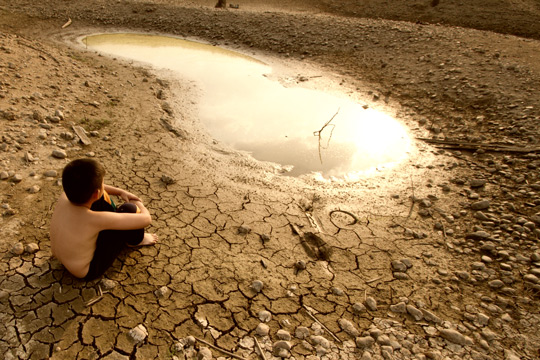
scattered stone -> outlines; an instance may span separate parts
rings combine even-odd
[[[400,303],[393,305],[390,306],[390,311],[397,313],[405,313],[406,311],[406,306],[405,302],[400,302]]]
[[[130,330],[128,334],[132,340],[136,343],[138,343],[144,341],[148,335],[148,333],[144,325],[140,324],[134,328]]]
[[[260,322],[255,330],[256,334],[260,336],[265,336],[269,334],[269,330],[270,330],[268,325]]]
[[[306,262],[302,260],[300,260],[296,262],[294,266],[297,271],[305,270],[306,268]]]
[[[38,185],[34,185],[27,189],[27,191],[31,194],[35,194],[39,192],[40,191],[40,187]]]
[[[295,337],[299,339],[305,339],[309,338],[310,334],[310,330],[306,327],[302,326],[300,326],[296,328],[295,333]]]
[[[412,305],[408,304],[410,305],[406,305],[406,307],[407,313],[408,313],[417,321],[421,320],[423,318],[423,314],[422,311],[421,311]]]
[[[330,342],[324,337],[320,335],[312,335],[310,338],[312,344],[321,346],[322,347],[326,349],[330,348]]]
[[[354,303],[352,307],[354,312],[357,314],[361,314],[365,312],[366,312],[366,308],[363,304],[359,303]]]
[[[18,183],[22,181],[23,178],[22,175],[18,174],[16,174],[11,177],[11,181],[14,183]]]
[[[487,182],[486,180],[482,179],[472,179],[470,182],[470,187],[472,188],[476,188],[483,187]]]
[[[35,243],[28,243],[25,247],[25,252],[30,254],[34,254],[35,253],[39,250],[39,246]]]
[[[117,282],[113,280],[109,279],[103,278],[100,282],[102,286],[103,286],[105,290],[111,290],[117,286]]]
[[[170,176],[165,174],[161,176],[161,181],[167,185],[170,185],[176,183],[176,180]]]
[[[251,232],[251,228],[247,227],[249,226],[241,225],[243,226],[239,226],[238,230],[238,234],[245,235],[250,233]]]
[[[24,250],[24,246],[21,242],[17,242],[19,243],[16,243],[12,246],[11,251],[14,255],[19,255],[23,254],[25,249]]]
[[[373,337],[369,336],[364,336],[366,337],[357,337],[355,341],[356,345],[359,349],[369,349],[375,343],[375,339]]]
[[[366,308],[372,311],[377,311],[378,307],[377,305],[377,301],[372,297],[367,297],[365,301],[365,304]]]
[[[359,331],[356,328],[349,320],[342,318],[338,320],[338,323],[341,329],[349,335],[353,337],[356,337],[360,335]]]
[[[58,174],[56,170],[49,170],[44,173],[45,178],[46,177],[50,177],[55,178],[59,175]]]
[[[197,355],[197,359],[200,360],[211,360],[213,357],[213,355],[211,351],[208,347],[200,347],[200,348]]]
[[[272,353],[275,357],[276,356],[284,358],[289,356],[289,352],[291,348],[291,343],[287,341],[281,340],[282,341],[278,341],[273,344]]]
[[[264,286],[264,283],[262,281],[258,280],[254,280],[251,285],[251,288],[257,293],[261,292]]]
[[[258,316],[260,321],[265,322],[269,322],[272,318],[272,314],[268,311],[267,310],[263,310],[259,312]]]
[[[490,201],[486,200],[482,200],[484,201],[478,201],[471,204],[471,208],[474,210],[484,210],[489,208],[490,206]]]
[[[470,345],[473,343],[472,339],[466,336],[465,336],[456,330],[450,329],[443,329],[439,330],[440,334],[443,338],[456,344],[464,346],[466,345]]]
[[[291,339],[291,335],[288,331],[281,329],[279,329],[276,334],[277,338],[281,340],[290,341]]]
[[[345,295],[344,291],[341,289],[336,287],[332,287],[332,293],[337,296],[341,296]]]
[[[170,296],[171,292],[171,291],[167,286],[163,286],[161,287],[155,291],[155,295],[159,298],[167,298]]]
[[[67,154],[65,150],[57,149],[56,149],[52,151],[52,157],[59,159],[63,159],[67,158]]]

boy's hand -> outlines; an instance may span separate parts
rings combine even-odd
[[[142,200],[137,196],[127,191],[123,190],[120,196],[125,202],[136,201],[142,202]]]

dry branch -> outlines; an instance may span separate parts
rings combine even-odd
[[[320,130],[316,131],[313,132],[313,135],[318,137],[318,148],[319,158],[322,165],[321,144],[321,133],[328,125],[332,126],[332,131],[331,129],[330,135],[327,142],[326,147],[322,147],[324,149],[328,148],[335,126],[334,124],[330,124],[335,117],[339,113],[340,109],[339,107],[337,111],[334,115],[333,115],[331,119],[326,122]]]
[[[214,345],[202,339],[195,337],[196,340],[207,345],[208,346],[223,353],[224,354],[234,358],[242,360],[246,360],[246,359],[242,357],[232,353],[228,351]]]
[[[71,25],[72,21],[71,18],[68,18],[68,21],[62,26],[62,30],[63,29]]]
[[[306,311],[309,316],[316,322],[326,331],[338,342],[341,343],[341,340],[331,331],[322,323],[317,319],[305,305],[302,305],[303,307]]]
[[[255,343],[258,349],[263,360],[267,360],[262,348],[256,337],[254,337]]]

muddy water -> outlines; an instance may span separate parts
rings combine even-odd
[[[240,150],[248,151],[258,160],[276,162],[290,169],[288,174],[294,176],[316,172],[326,177],[353,179],[374,169],[393,165],[405,160],[412,144],[405,127],[388,115],[362,106],[342,97],[299,87],[285,87],[277,81],[270,80],[266,75],[273,71],[269,66],[253,58],[218,47],[169,37],[134,34],[107,34],[86,37],[81,41],[90,49],[112,55],[150,64],[156,68],[172,70],[182,78],[195,81],[201,89],[203,94],[199,105],[200,119],[213,137]]]

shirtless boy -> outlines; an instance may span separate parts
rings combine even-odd
[[[124,190],[104,184],[103,180],[105,173],[104,169],[97,161],[90,159],[79,159],[71,162],[64,168],[62,176],[63,192],[57,201],[51,221],[50,234],[52,254],[59,260],[72,275],[90,281],[102,275],[112,264],[114,260],[126,245],[130,246],[153,245],[159,240],[155,234],[145,233],[143,228],[151,224],[151,216],[139,197]],[[118,196],[123,199],[126,203],[117,209],[113,201],[109,199],[109,194]]]

